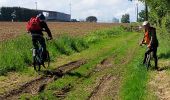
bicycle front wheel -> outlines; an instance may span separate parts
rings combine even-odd
[[[33,58],[33,62],[34,70],[36,71],[40,71],[41,65],[41,63],[39,57],[35,56]]]
[[[147,57],[146,62],[146,66],[148,70],[151,65],[150,62],[151,58],[151,54],[148,54]]]

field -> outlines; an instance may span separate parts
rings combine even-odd
[[[39,72],[34,71],[31,65],[32,60],[31,57],[31,41],[24,28],[25,23],[12,23],[2,22],[0,29],[0,38],[1,36],[0,52],[0,100],[15,100],[19,99],[24,100],[62,100],[60,99],[69,100],[139,100],[169,100],[170,87],[169,82],[169,66],[170,68],[169,55],[170,48],[167,44],[169,40],[166,36],[161,35],[158,30],[157,36],[160,41],[160,45],[158,51],[159,63],[160,71],[155,71],[153,61],[151,68],[147,69],[142,63],[144,53],[146,49],[144,46],[140,48],[139,43],[143,36],[142,32],[129,31],[130,24],[123,24],[124,26],[120,24],[111,24],[81,23],[48,23],[51,30],[54,35],[54,40],[47,42],[48,47],[52,60],[50,67],[46,69],[44,68]]]
[[[110,28],[114,26],[120,25],[121,24],[111,24],[97,23],[99,24],[93,23],[72,23],[56,22],[49,22],[48,24],[51,31],[54,36],[57,36],[63,34],[78,35],[83,35],[88,33],[92,31],[98,30],[99,29]],[[26,24],[28,23],[18,22],[13,23],[9,22],[0,22],[0,41],[2,41],[10,38],[14,38],[18,36],[26,33]],[[123,24],[121,25],[126,25],[127,24]]]

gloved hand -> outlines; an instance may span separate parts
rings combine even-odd
[[[146,46],[149,48],[151,48],[151,45]]]

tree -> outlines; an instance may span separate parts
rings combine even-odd
[[[97,22],[97,17],[93,16],[90,16],[86,18],[86,22]]]
[[[167,11],[170,10],[170,6],[168,5],[170,5],[170,1],[168,0],[142,0],[140,1],[145,1],[147,4],[150,10],[149,13],[149,18],[153,18],[148,20],[155,21],[153,19],[157,20],[156,21],[156,24],[160,26],[162,26],[162,22],[163,18],[167,15]]]
[[[122,15],[121,22],[124,23],[130,23],[130,18],[129,14],[124,14],[126,15]]]
[[[32,16],[36,16],[36,15],[41,12],[39,12],[35,10],[23,8],[17,7],[3,7],[0,9],[0,13],[1,19],[0,20],[5,21],[12,21],[10,20],[15,19],[17,21],[28,21]]]
[[[141,10],[141,12],[139,12],[139,17],[138,21],[141,22],[145,21],[146,17],[145,14],[145,10]]]
[[[137,1],[140,1],[142,2],[145,3],[145,19],[143,19],[147,21],[149,17],[148,15],[148,4],[147,1],[149,1],[149,0],[137,0]],[[135,1],[135,0],[128,0],[132,2],[132,1]],[[137,18],[137,21],[138,21],[138,18]],[[151,0],[150,1],[151,1]],[[138,13],[138,12],[137,12]],[[137,15],[138,15],[138,14]]]

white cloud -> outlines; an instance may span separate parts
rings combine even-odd
[[[135,21],[136,17],[135,10],[135,5],[134,1],[133,3],[127,0],[71,0],[72,4],[72,18],[83,19],[84,19],[88,16],[92,15],[97,16],[99,20],[104,21],[112,20],[113,17],[121,18],[122,14],[129,13],[131,18],[131,21]],[[35,2],[38,2],[38,9],[51,10],[63,12],[68,13],[70,13],[70,8],[69,3],[70,5],[70,0],[0,0],[0,6],[17,6],[29,8],[35,9]],[[141,10],[143,8],[141,4],[141,2],[139,5]]]

